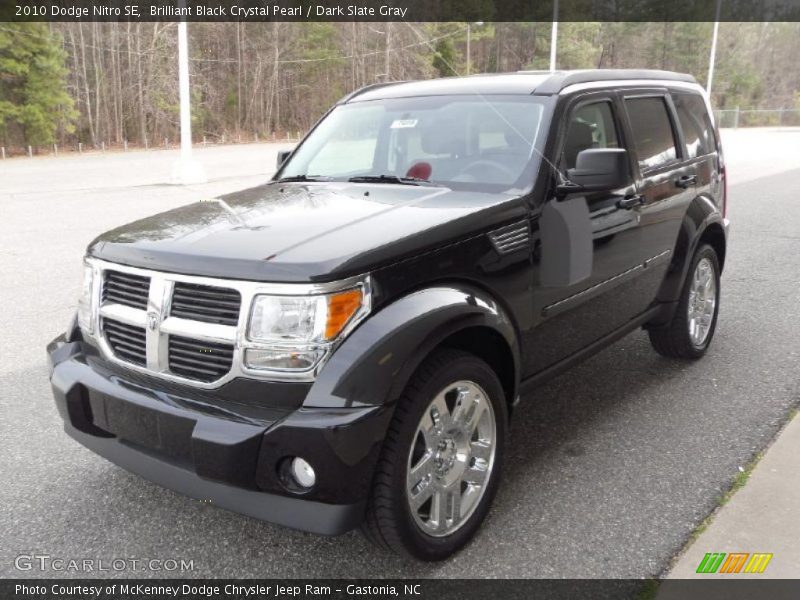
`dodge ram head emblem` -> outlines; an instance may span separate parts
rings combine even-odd
[[[151,331],[155,331],[157,327],[158,323],[158,315],[155,313],[147,313],[147,328]]]

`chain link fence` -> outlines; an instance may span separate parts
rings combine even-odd
[[[742,109],[738,108],[732,109],[714,110],[717,125],[721,128],[759,127],[800,127],[800,109]],[[4,146],[0,141],[0,160],[14,156],[57,155],[62,152],[73,153],[116,151],[127,151],[131,149],[153,150],[158,149],[173,149],[179,147],[178,143],[166,138],[160,144],[130,145],[125,141],[120,144],[100,142],[95,146],[87,143],[75,142],[71,144],[40,146]],[[224,144],[274,142],[296,142],[301,138],[301,132],[273,132],[267,135],[255,133],[250,136],[240,135],[226,139],[224,135],[219,138],[208,138],[204,135],[201,141],[195,140],[194,145],[200,148],[209,144]]]
[[[165,137],[162,141],[155,143],[148,140],[143,144],[130,143],[126,140],[119,142],[113,142],[99,141],[95,144],[77,141],[60,144],[51,144],[44,146],[5,146],[0,139],[0,160],[15,157],[31,157],[43,155],[56,156],[60,154],[76,153],[80,154],[96,152],[125,152],[136,150],[170,150],[180,148],[179,141]],[[213,145],[223,145],[261,143],[297,143],[303,134],[301,131],[278,131],[265,134],[256,132],[251,134],[242,133],[232,136],[210,136],[203,135],[201,139],[195,139],[192,144],[196,148],[200,148]]]
[[[718,110],[714,111],[717,123],[720,128],[759,127],[800,127],[800,109],[742,109],[738,108],[732,109]]]

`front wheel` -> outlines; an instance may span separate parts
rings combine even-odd
[[[719,308],[720,274],[718,257],[714,249],[709,245],[702,245],[696,251],[684,285],[676,312],[671,322],[664,328],[652,329],[648,331],[651,343],[656,351],[665,356],[677,358],[697,359],[703,356],[708,348],[715,332]]]
[[[507,410],[503,389],[494,371],[483,361],[473,355],[458,350],[445,349],[436,352],[422,364],[399,400],[379,461],[363,531],[370,540],[395,552],[428,561],[444,559],[460,549],[471,539],[485,517],[497,488],[506,432]]]

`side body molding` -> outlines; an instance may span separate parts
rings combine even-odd
[[[400,394],[413,373],[429,352],[451,335],[469,327],[488,327],[503,337],[512,352],[515,376],[514,395],[519,379],[519,347],[515,328],[511,320],[488,293],[468,285],[454,284],[423,289],[409,294],[390,304],[368,318],[335,352],[314,383],[304,403],[307,407],[352,407],[380,405],[394,401]]]

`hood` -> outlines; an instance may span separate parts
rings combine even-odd
[[[272,183],[192,204],[143,219],[105,233],[91,243],[88,251],[91,256],[128,265],[179,273],[261,281],[300,282],[335,280],[367,272],[378,266],[454,242],[520,215],[520,203],[507,202],[515,196],[506,194],[456,191],[440,187],[328,182],[314,183]]]

